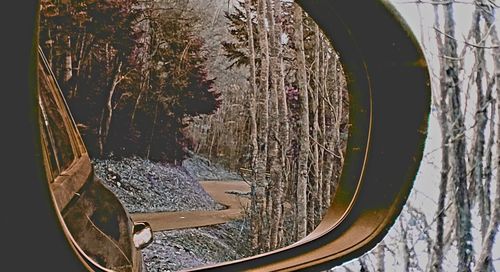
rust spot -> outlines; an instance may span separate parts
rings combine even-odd
[[[411,64],[414,66],[423,68],[427,68],[428,67],[427,65],[427,61],[426,63],[425,58],[422,57],[420,58]]]

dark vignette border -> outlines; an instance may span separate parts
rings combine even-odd
[[[38,1],[30,0],[8,1],[2,4],[0,24],[2,28],[1,68],[3,96],[1,100],[2,136],[2,200],[2,254],[2,271],[86,271],[64,236],[54,208],[50,200],[49,190],[44,178],[38,128],[36,91],[37,81],[36,71],[37,43]]]

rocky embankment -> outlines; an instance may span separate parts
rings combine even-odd
[[[225,208],[210,197],[199,184],[197,180],[241,180],[240,176],[197,155],[193,155],[179,166],[155,162],[138,158],[107,159],[94,161],[95,172],[118,197],[130,213],[144,212],[203,210],[212,210]],[[149,272],[160,271],[173,271],[242,258],[249,255],[247,235],[248,231],[248,224],[243,220],[236,220],[228,223],[207,227],[155,232],[153,243],[142,251],[146,266]]]
[[[94,162],[95,172],[104,182],[118,197],[130,213],[141,212],[177,211],[198,210],[211,210],[224,208],[214,201],[203,189],[196,179],[181,166],[175,166],[163,163],[146,160],[135,157],[131,158],[96,160]]]
[[[182,167],[193,177],[198,180],[242,180],[242,177],[238,174],[227,170],[222,166],[207,159],[198,155],[190,153],[190,158],[186,159],[182,162]]]
[[[237,220],[228,223],[206,227],[195,228],[161,232],[155,232],[155,241],[143,251],[143,255],[146,266],[149,272],[158,271],[173,271],[197,267],[227,261],[238,259],[248,256],[250,252],[247,239],[248,228],[248,224],[241,220]]]

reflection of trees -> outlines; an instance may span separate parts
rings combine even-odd
[[[40,42],[53,68],[80,127],[85,128],[82,133],[93,156],[117,155],[139,155],[152,159],[173,161],[181,159],[190,143],[184,131],[190,117],[211,113],[217,109],[219,103],[218,98],[205,67],[204,42],[193,30],[193,25],[185,22],[195,22],[196,18],[186,7],[185,1],[138,1],[134,0],[112,1],[54,1],[46,0],[41,2],[41,19]]]
[[[255,1],[240,1],[226,11],[224,21],[229,25],[228,32],[220,41],[224,49],[226,73],[239,73],[238,83],[217,78],[216,83],[225,86],[221,92],[224,98],[220,110],[215,115],[197,120],[191,128],[196,141],[196,151],[218,160],[235,170],[242,168],[249,170],[253,191],[251,212],[253,245],[255,252],[267,251],[286,245],[303,237],[317,225],[328,206],[341,170],[347,132],[347,96],[346,83],[338,57],[326,38],[313,21],[299,8],[294,11],[295,5],[286,1],[259,0]]]

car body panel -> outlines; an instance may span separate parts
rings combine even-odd
[[[39,60],[38,64],[39,86],[40,127],[43,155],[47,180],[56,209],[60,213],[67,235],[71,236],[69,240],[75,243],[78,252],[94,266],[101,270],[122,272],[131,271],[140,271],[142,264],[142,257],[139,250],[134,247],[132,240],[133,223],[124,207],[112,192],[95,176],[89,156],[55,78],[47,62],[41,49],[39,49]]]

